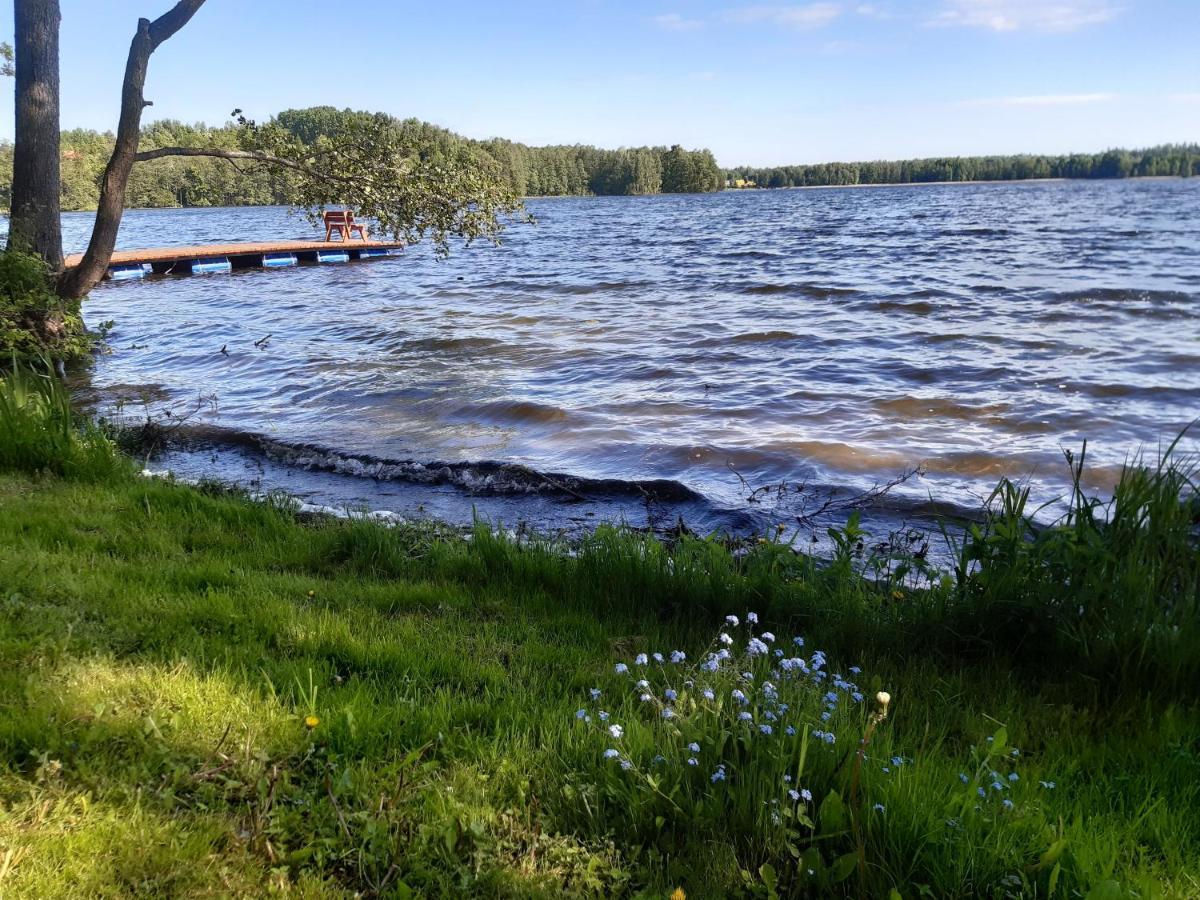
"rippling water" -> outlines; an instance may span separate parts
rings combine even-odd
[[[879,483],[919,465],[925,468],[874,511],[891,525],[937,503],[969,508],[1003,475],[1033,479],[1045,499],[1061,489],[1066,473],[1061,450],[1087,440],[1100,487],[1136,449],[1169,440],[1200,412],[1200,179],[802,190],[693,196],[537,200],[529,203],[540,224],[511,230],[502,248],[474,247],[441,262],[419,247],[388,261],[104,285],[84,308],[90,323],[113,319],[112,354],[97,360],[91,380],[105,401],[147,395],[177,404],[214,394],[217,406],[191,422],[203,448],[172,453],[172,468],[290,489],[318,501],[468,518],[473,507],[492,517],[552,526],[611,516],[644,521],[647,492],[659,500],[650,509],[704,527],[752,528]],[[309,236],[308,223],[280,209],[131,211],[121,232],[121,247]],[[66,244],[82,246],[91,217],[68,215]],[[782,483],[808,487],[787,493],[749,491]]]

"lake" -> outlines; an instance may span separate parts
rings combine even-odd
[[[89,324],[114,319],[110,353],[97,359],[89,378],[100,407],[134,417],[168,408],[188,419],[174,434],[182,442],[150,467],[292,492],[314,503],[469,521],[474,514],[546,530],[579,528],[605,519],[747,532],[804,519],[804,533],[845,517],[856,494],[909,476],[863,512],[877,533],[927,521],[930,513],[974,510],[1002,475],[1029,480],[1042,501],[1060,495],[1069,476],[1062,452],[1087,440],[1094,488],[1110,487],[1122,462],[1143,446],[1155,454],[1200,412],[1200,180],[1142,180],[732,192],[713,195],[533,200],[538,225],[513,227],[501,247],[475,246],[438,261],[425,247],[383,261],[105,284],[84,305]],[[311,226],[281,208],[132,211],[125,217],[119,247],[310,237]],[[91,216],[64,215],[67,250],[83,249]]]

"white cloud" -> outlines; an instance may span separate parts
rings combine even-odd
[[[686,31],[701,29],[704,25],[702,20],[688,18],[678,13],[669,13],[656,16],[653,20],[658,26],[667,30],[676,31]]]
[[[1059,94],[1015,96],[976,99],[963,101],[958,105],[973,107],[1048,107],[1101,103],[1113,100],[1117,95],[1109,93],[1087,93],[1083,94]]]
[[[1029,29],[1045,32],[1070,32],[1085,26],[1103,23],[1115,18],[1122,10],[1105,0],[946,0],[944,8],[929,21],[931,25],[975,27],[1001,32]]]
[[[763,23],[799,29],[809,29],[821,27],[830,23],[840,15],[842,9],[834,3],[819,2],[801,6],[755,6],[732,10],[725,15],[727,21],[746,24]]]

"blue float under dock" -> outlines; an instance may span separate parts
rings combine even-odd
[[[305,264],[343,263],[392,257],[403,253],[404,245],[396,242],[347,240],[343,241],[282,241],[254,243],[169,247],[117,251],[112,255],[108,276],[113,280],[127,280],[143,278],[151,274],[215,274],[254,268],[288,268]],[[77,266],[83,257],[80,253],[66,258],[66,267]]]

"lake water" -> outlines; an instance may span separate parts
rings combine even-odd
[[[1200,412],[1200,179],[800,190],[691,196],[536,200],[528,203],[539,224],[512,228],[502,247],[476,246],[440,261],[422,247],[385,261],[103,285],[84,307],[89,324],[112,319],[111,353],[96,360],[90,379],[103,405],[123,401],[126,415],[209,402],[177,434],[190,440],[157,464],[191,477],[211,475],[267,489],[283,488],[318,503],[469,520],[473,513],[554,530],[612,518],[746,531],[789,521],[920,467],[921,471],[865,510],[878,531],[921,520],[933,510],[973,509],[1002,475],[1031,480],[1042,500],[1061,493],[1067,473],[1061,452],[1088,439],[1094,486],[1106,487],[1129,454],[1169,441]],[[120,247],[309,237],[308,222],[279,208],[131,211],[121,231]],[[82,249],[91,216],[65,216],[68,249]]]

